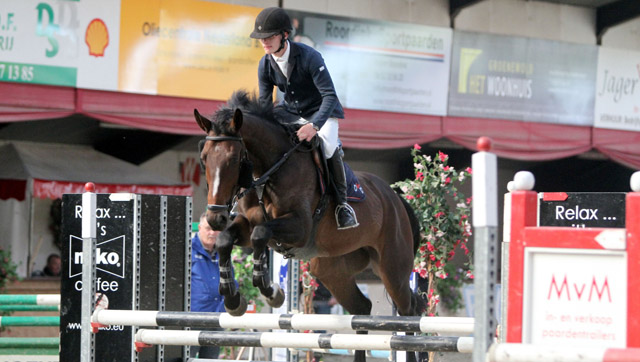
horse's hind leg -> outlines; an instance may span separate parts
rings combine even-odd
[[[361,249],[341,257],[329,258],[315,258],[311,260],[311,273],[317,277],[327,288],[341,305],[351,314],[356,315],[370,315],[372,308],[372,302],[361,292],[356,283],[355,275],[366,268],[369,262],[369,256],[365,250]],[[366,362],[366,352],[362,350],[357,350],[354,355],[354,361],[359,362]],[[367,334],[367,331],[356,331],[357,334]]]
[[[284,293],[278,284],[270,282],[270,279],[268,274],[267,253],[266,245],[273,235],[271,229],[263,225],[260,225],[255,228],[251,236],[251,239],[254,250],[253,259],[254,266],[253,271],[253,285],[259,289],[262,295],[264,295],[269,305],[274,308],[282,306],[284,299]]]

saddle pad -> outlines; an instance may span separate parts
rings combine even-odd
[[[364,191],[359,182],[356,175],[354,174],[352,170],[346,162],[344,162],[345,169],[345,173],[347,184],[347,202],[361,202],[365,200],[365,195]],[[321,189],[321,193],[323,194],[327,191],[326,188],[325,181],[322,176],[320,169],[316,168],[317,174]]]
[[[347,196],[348,202],[360,202],[365,200],[365,194],[363,189],[361,186],[357,177],[353,172],[348,164],[344,161],[346,179],[347,183]]]

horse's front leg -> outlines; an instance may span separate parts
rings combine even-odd
[[[216,246],[219,256],[220,282],[219,287],[219,292],[224,298],[224,303],[226,311],[233,316],[242,316],[246,311],[247,307],[247,303],[245,299],[238,291],[237,284],[233,274],[231,254],[234,245],[234,241],[242,238],[244,234],[248,234],[248,224],[238,216],[233,224],[228,228],[219,234],[216,242]]]
[[[268,304],[273,308],[277,308],[283,305],[284,299],[284,293],[278,283],[272,283],[268,274],[268,264],[267,245],[269,240],[273,239],[285,244],[292,244],[296,241],[302,240],[304,236],[303,229],[299,221],[296,217],[290,215],[275,219],[255,227],[251,236],[251,240],[254,251],[253,258],[254,262],[253,277],[253,285],[259,289],[261,293],[266,299]]]

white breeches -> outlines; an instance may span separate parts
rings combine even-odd
[[[325,158],[330,159],[335,152],[339,144],[338,143],[339,123],[337,118],[328,118],[324,125],[320,129],[316,135],[322,140]]]

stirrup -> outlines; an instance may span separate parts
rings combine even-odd
[[[343,230],[358,227],[359,225],[354,209],[353,209],[349,204],[345,203],[343,204],[339,204],[336,206],[335,213],[335,217],[338,231],[339,230]],[[354,224],[350,225],[341,225],[339,219],[339,214],[342,209],[346,209],[349,214],[353,217]]]

